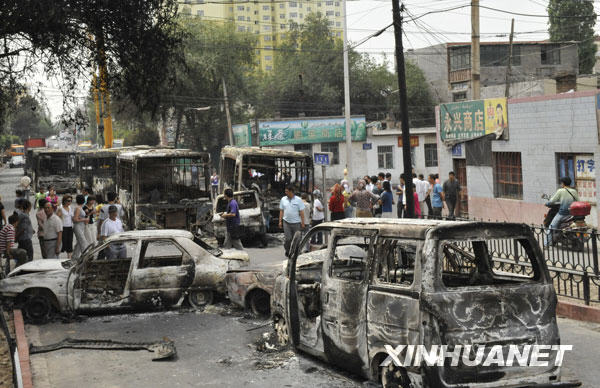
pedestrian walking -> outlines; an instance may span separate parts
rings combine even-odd
[[[71,259],[73,251],[73,218],[74,212],[72,206],[72,198],[69,194],[62,197],[62,206],[58,209],[57,213],[61,218],[63,227],[61,252],[66,252],[69,259]]]
[[[1,195],[0,198],[0,228],[7,224],[7,219],[4,204],[3,206]]]
[[[30,213],[32,206],[31,202],[27,199],[23,199],[20,203],[22,207],[14,212],[18,214],[19,222],[16,231],[16,239],[19,248],[25,250],[27,253],[28,261],[33,260],[33,255],[34,253],[32,241],[33,234],[34,232],[29,213]]]
[[[101,232],[101,239],[104,240],[113,235],[124,232],[123,226],[121,221],[118,217],[118,208],[115,204],[108,207],[108,218],[102,223]],[[107,259],[123,259],[127,257],[127,250],[125,245],[121,242],[112,242],[104,252]]]
[[[431,186],[431,200],[432,212],[429,218],[439,219],[441,218],[443,205],[442,194],[443,190],[442,185],[436,182],[436,178],[434,174],[429,174],[429,182]]]
[[[57,259],[61,251],[63,227],[61,218],[55,213],[54,208],[51,202],[46,202],[44,205],[44,209],[46,216],[46,220],[44,223],[44,248],[48,259]]]
[[[375,187],[372,181],[371,182],[371,177],[367,175],[365,175],[363,179],[364,180],[366,184],[365,187],[367,191],[372,192],[374,187]]]
[[[219,178],[216,171],[214,169],[211,177],[210,180],[211,183],[212,197],[214,199],[216,198],[218,194]]]
[[[99,233],[95,222],[96,214],[96,196],[90,194],[87,199],[85,204],[82,209],[83,209],[88,219],[89,220],[85,230],[85,234],[88,244],[95,244],[97,240],[97,236]]]
[[[381,218],[393,218],[393,203],[394,205],[393,195],[391,190],[391,186],[390,182],[386,180],[382,184],[383,192],[380,196],[379,202],[382,210]]]
[[[429,183],[424,180],[423,174],[419,174],[414,182],[418,199],[420,211],[420,217],[424,219],[424,211],[426,204],[426,200],[429,189]]]
[[[87,204],[87,201],[90,194],[92,193],[91,188],[87,187],[84,187],[81,194],[84,196],[84,204]]]
[[[372,201],[375,201],[379,199],[379,197],[366,189],[366,183],[364,180],[360,180],[357,185],[356,189],[349,198],[351,202],[355,203],[356,207],[356,217],[369,218],[373,216],[371,209],[372,205]]]
[[[59,199],[56,193],[54,186],[50,185],[49,187],[48,185],[48,195],[45,199],[52,205],[55,212],[58,210],[58,201]]]
[[[47,202],[45,198],[41,198],[38,200],[37,207],[38,209],[36,213],[36,217],[38,228],[37,234],[40,248],[41,252],[42,258],[48,258],[45,250],[44,241],[44,224],[46,220],[46,215],[44,207]]]
[[[432,176],[430,175],[427,180],[427,192],[425,200],[425,204],[427,208],[427,218],[432,218],[433,214],[432,200],[432,192],[433,186],[435,183],[435,179],[432,179],[434,180],[428,179]],[[423,207],[422,210],[424,219],[425,218],[424,211]]]
[[[311,227],[315,227],[323,222],[325,217],[324,208],[323,204],[321,200],[321,192],[316,189],[313,192],[313,203],[312,216]],[[319,245],[323,243],[323,237],[322,233],[315,233],[311,238],[311,243]]]
[[[455,211],[457,211],[458,199],[459,194],[461,190],[460,185],[453,171],[449,171],[449,178],[443,185],[443,191],[442,196],[448,208],[448,219],[455,220]]]
[[[333,221],[336,220],[345,219],[344,207],[345,199],[343,195],[343,189],[341,185],[335,184],[332,190],[332,194],[329,200],[328,206],[331,213],[331,217],[329,218]]]
[[[308,200],[308,194],[304,193],[301,196],[302,201],[305,209],[303,213],[304,215],[304,224],[307,225],[311,225],[311,208],[310,204]],[[309,228],[306,228],[305,232],[307,232]]]
[[[99,221],[99,228],[101,228],[102,223],[109,218],[109,212],[110,206],[115,206],[117,209],[117,216],[120,220],[123,215],[123,210],[121,205],[117,203],[117,194],[114,192],[107,192],[107,203],[102,206],[98,217]]]
[[[279,227],[283,228],[285,237],[284,244],[285,254],[288,258],[290,253],[289,250],[295,233],[304,229],[305,227],[305,222],[304,215],[305,207],[303,201],[295,195],[295,189],[293,185],[288,185],[285,190],[285,196],[280,199]]]
[[[225,248],[234,248],[242,251],[244,248],[241,242],[240,218],[239,205],[234,198],[233,190],[230,188],[224,189],[224,197],[228,202],[226,207],[226,211],[219,214],[221,218],[224,218],[226,223],[226,237],[223,246]]]
[[[32,179],[27,176],[23,176],[20,180],[19,186],[23,193],[23,198],[29,200],[30,192],[31,192],[31,188],[30,183],[31,185],[31,180]]]
[[[47,196],[47,194],[43,187],[40,186],[34,196],[35,204],[35,208],[38,209],[40,208],[40,199],[45,199]]]
[[[14,207],[15,209],[19,209],[22,207],[21,202],[24,198],[23,196],[23,192],[21,189],[17,189],[15,192],[15,196]]]
[[[76,258],[81,256],[81,254],[87,247],[90,244],[86,236],[86,231],[89,220],[84,209],[85,197],[81,194],[76,196],[75,200],[76,202],[76,206],[73,213],[73,232],[76,239],[76,243],[73,254]]]
[[[405,182],[405,178],[404,174],[401,174],[400,179],[400,184],[396,186],[396,193],[398,201],[397,210],[397,217],[399,218],[403,218],[404,216],[404,202],[405,204],[404,198]]]

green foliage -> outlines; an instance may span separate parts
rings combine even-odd
[[[10,134],[0,134],[0,149],[4,150],[9,148],[11,144],[19,144],[21,139],[17,136]]]
[[[28,138],[43,137],[49,137],[55,133],[50,120],[43,106],[32,96],[26,95],[19,99],[15,111],[10,117],[10,126],[12,129],[12,134],[17,136],[23,141]]]
[[[596,60],[595,56],[596,48],[594,41],[594,28],[597,16],[594,10],[593,1],[579,0],[550,0],[548,4],[549,24],[549,28],[550,40],[555,42],[568,41],[578,41],[579,69],[579,74],[591,74]]]
[[[339,115],[343,113],[344,101],[343,56],[343,43],[341,39],[333,37],[326,18],[319,14],[312,13],[307,16],[303,25],[292,24],[286,40],[279,45],[275,55],[275,67],[271,73],[259,77],[257,81],[258,87],[257,106],[261,116],[268,116],[278,112],[284,117],[296,116],[303,111],[308,116]],[[352,114],[365,114],[368,120],[384,119],[390,112],[398,116],[398,92],[397,76],[389,70],[390,64],[385,57],[381,64],[368,55],[349,50],[351,109]],[[418,125],[430,124],[433,117],[434,102],[431,97],[422,71],[411,63],[406,66],[411,121]]]

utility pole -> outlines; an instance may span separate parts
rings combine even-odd
[[[505,87],[505,97],[508,98],[509,96],[510,82],[511,70],[513,58],[513,46],[514,24],[514,17],[511,21],[511,30],[509,40],[509,54],[506,74]]]
[[[228,136],[229,144],[231,145],[235,145],[234,142],[233,132],[232,127],[231,118],[229,108],[229,104],[226,86],[225,80],[223,77],[222,79],[224,96],[225,106],[226,115],[228,128]]]
[[[351,191],[353,186],[352,163],[351,165],[352,154],[351,145],[352,147],[351,124],[350,97],[349,72],[348,45],[347,13],[346,4],[346,0],[343,0],[343,12],[344,16],[343,35],[343,51],[344,73],[344,83],[345,105],[345,117],[346,139],[346,168],[348,179],[348,184]]]
[[[472,0],[471,5],[472,40],[471,49],[471,62],[472,100],[476,100],[480,99],[480,42],[479,9],[479,0]]]
[[[405,70],[405,63],[403,50],[402,33],[402,20],[401,11],[404,9],[400,7],[399,0],[393,0],[393,15],[395,42],[395,50],[399,91],[402,137],[403,143],[403,158],[405,182],[405,189],[403,195],[406,196],[406,213],[408,218],[415,218],[415,211],[413,192],[412,165],[411,158],[410,135],[407,98],[407,92]],[[398,206],[402,206],[401,202]]]

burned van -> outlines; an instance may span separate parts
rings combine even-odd
[[[293,185],[298,196],[305,193],[311,196],[314,178],[313,162],[311,156],[300,152],[254,147],[238,147],[226,146],[221,150],[220,171],[220,189],[221,193],[225,188],[231,188],[235,191],[242,191],[253,190],[258,192],[263,204],[262,211],[268,232],[278,230],[279,203],[281,198],[285,195],[285,186]]]
[[[241,234],[246,241],[259,239],[263,247],[267,247],[266,228],[266,224],[262,210],[262,203],[256,191],[251,190],[240,192],[234,192],[234,198],[237,202],[239,207]],[[222,194],[217,196],[213,203],[213,219],[211,224],[213,233],[219,245],[222,245],[226,237],[227,232],[226,227],[226,220],[218,214],[226,212],[228,201]]]
[[[36,192],[41,188],[45,189],[52,185],[58,194],[71,193],[75,193],[80,183],[78,165],[77,151],[62,149],[35,149],[32,154],[32,176],[33,188]]]
[[[138,149],[150,149],[150,146],[135,146],[133,147],[100,149],[84,151],[78,153],[81,187],[89,187],[95,195],[101,194],[104,199],[109,191],[116,192],[117,174],[117,154]]]
[[[117,157],[117,187],[119,199],[125,213],[124,221],[129,229],[183,229],[195,232],[209,222],[212,216],[212,205],[210,197],[209,174],[210,157],[208,153],[197,152],[186,149],[155,148],[157,149],[138,149],[120,153]]]
[[[560,339],[555,314],[557,299],[541,250],[529,227],[521,224],[417,220],[348,219],[323,224],[311,229],[303,238],[298,232],[292,244],[291,255],[283,274],[276,279],[271,301],[274,323],[280,343],[290,342],[294,347],[375,381],[381,381],[384,387],[554,387],[575,387],[578,383],[560,382],[560,367],[555,365],[559,352]],[[523,351],[536,345],[548,346],[546,366],[528,366],[518,363],[485,363],[494,350],[497,357],[509,357],[512,350]],[[433,365],[417,361],[415,353],[409,354],[408,348],[422,347],[423,352],[441,348],[447,353]],[[319,245],[309,244],[317,233],[326,234],[328,243]],[[462,350],[462,356],[456,364],[447,354]]]

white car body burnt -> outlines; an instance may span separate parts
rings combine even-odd
[[[148,230],[127,232],[115,235],[85,250],[81,258],[70,261],[60,260],[40,260],[28,263],[15,269],[6,279],[0,280],[0,294],[3,299],[11,299],[24,306],[26,314],[28,300],[35,298],[46,298],[50,305],[61,313],[132,308],[150,308],[179,306],[186,295],[197,291],[225,293],[225,272],[247,266],[248,256],[245,252],[233,250],[217,250],[206,245],[202,246],[195,242],[192,233],[179,230]],[[121,246],[126,248],[124,258],[108,258],[109,247]]]
[[[501,345],[505,354],[510,345],[559,345],[560,341],[555,312],[557,299],[543,255],[529,227],[522,224],[420,220],[347,219],[318,225],[303,237],[297,233],[292,244],[290,261],[276,281],[271,296],[271,311],[280,342],[290,342],[296,348],[373,380],[381,379],[385,386],[444,388],[449,387],[576,387],[578,383],[560,382],[560,367],[554,366],[556,351],[550,351],[548,367],[504,366],[413,367],[379,366],[388,356],[386,346],[411,345],[486,345]],[[329,235],[328,243],[317,247],[308,242],[318,231]],[[512,256],[498,254],[497,246],[506,246],[513,250]]]
[[[267,230],[267,227],[263,213],[262,201],[260,200],[257,192],[252,190],[247,191],[234,192],[234,199],[238,202],[240,218],[240,226],[242,229],[242,235],[249,239],[253,238],[256,236],[263,237]],[[213,233],[219,242],[224,241],[227,232],[225,219],[219,216],[219,213],[226,211],[227,203],[223,195],[219,195],[214,201],[213,206],[213,214],[212,225]]]

